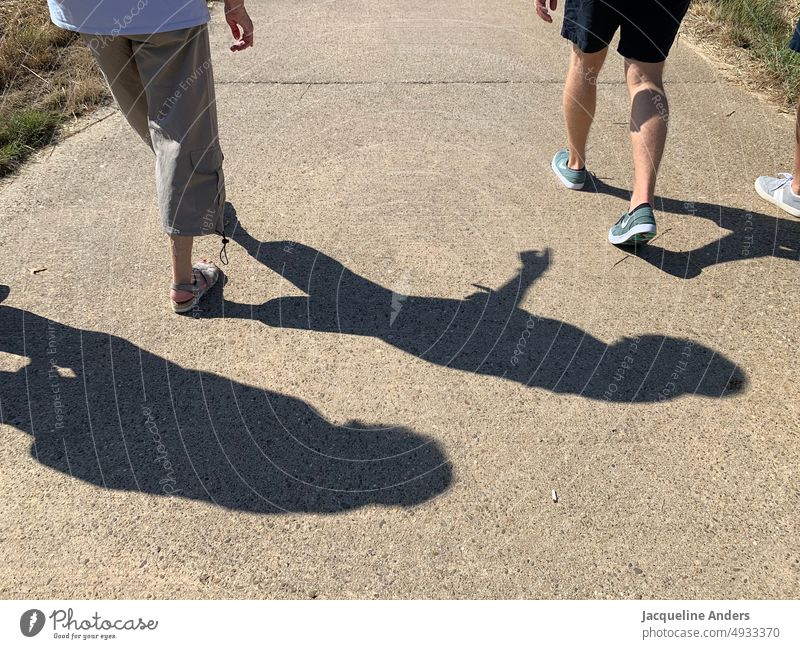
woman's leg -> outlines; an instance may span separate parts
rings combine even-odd
[[[89,47],[108,84],[113,96],[121,111],[129,123],[150,148],[153,148],[149,127],[148,93],[139,70],[133,50],[139,43],[123,37],[84,36],[83,39]],[[193,276],[191,255],[194,237],[190,236],[169,235],[172,271],[172,282],[180,284],[192,284]],[[192,292],[171,290],[171,298],[178,303],[192,298]],[[204,288],[205,280],[200,276],[198,289]]]
[[[224,181],[221,150],[219,146],[215,95],[207,26],[134,37],[134,56],[148,95],[150,136],[156,156],[156,182],[163,228],[170,238],[173,283],[192,284],[193,277],[191,253],[194,236],[223,234]],[[184,302],[192,298],[191,292],[171,290],[171,299],[176,302]],[[199,276],[197,289],[205,289],[205,279]]]
[[[148,112],[146,91],[133,52],[133,43],[130,39],[120,36],[115,37],[82,35],[83,40],[87,44],[108,84],[114,98],[125,118],[147,145],[152,149],[148,123]]]
[[[192,260],[193,236],[169,235],[172,271],[172,282],[178,284],[193,284],[193,277]],[[174,302],[184,302],[193,298],[193,293],[188,291],[171,289],[170,296]],[[205,289],[205,280],[202,274],[198,274],[197,283],[197,290]]]

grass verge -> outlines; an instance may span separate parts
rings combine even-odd
[[[787,47],[796,23],[800,15],[800,0],[696,0],[691,7],[686,23],[690,36],[703,48],[711,51],[712,57],[727,65],[733,76],[752,89],[766,95],[771,99],[784,106],[794,105],[800,98],[800,56]]]
[[[51,141],[61,122],[61,116],[58,112],[35,109],[23,109],[12,114],[4,119],[0,119],[0,176],[12,173],[29,153],[45,145]]]
[[[75,34],[57,28],[50,23],[46,3],[27,0],[3,0],[0,4],[0,142],[0,177],[13,173],[31,153],[50,142],[64,122],[107,100],[107,89],[87,49],[80,43]]]

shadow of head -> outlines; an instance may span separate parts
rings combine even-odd
[[[609,347],[590,390],[596,398],[614,401],[662,402],[684,395],[702,396],[715,398],[736,396],[747,388],[747,378],[742,369],[724,356],[695,341],[649,334],[633,338],[625,338]]]
[[[296,429],[280,443],[265,444],[271,448],[270,464],[278,457],[284,487],[272,496],[273,503],[283,510],[296,511],[334,512],[371,505],[410,507],[423,503],[445,492],[452,481],[452,468],[438,443],[402,427],[373,428],[356,421],[337,426],[321,419],[317,424],[308,428]]]
[[[213,373],[186,369],[116,336],[73,328],[9,306],[0,306],[3,351],[30,359],[22,371],[4,372],[0,392],[6,423],[35,436],[31,454],[42,464],[103,488],[198,500],[231,509],[259,513],[304,512],[333,513],[371,505],[412,507],[446,492],[452,480],[452,467],[437,441],[402,427],[364,424],[358,421],[338,425],[297,397],[252,386]]]

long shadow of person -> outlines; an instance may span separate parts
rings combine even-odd
[[[657,196],[656,209],[665,212],[708,219],[731,233],[691,251],[670,251],[652,243],[645,246],[637,246],[631,253],[675,277],[690,279],[699,276],[704,268],[723,263],[768,256],[796,261],[800,260],[800,220],[790,220],[712,203],[685,201]],[[594,191],[629,200],[630,194],[627,190],[610,185],[595,176],[590,176],[593,184],[587,184],[586,191]]]
[[[435,364],[469,372],[494,376],[553,391],[606,401],[647,402],[667,400],[686,393],[712,397],[728,396],[741,390],[745,384],[744,373],[729,359],[694,341],[651,334],[622,339],[609,344],[568,323],[532,314],[517,307],[524,295],[549,266],[550,252],[526,252],[521,255],[522,269],[500,289],[479,291],[461,300],[399,294],[358,275],[335,260],[308,246],[292,241],[258,242],[237,222],[232,238],[254,257],[308,295],[300,297],[280,297],[258,306],[224,302],[224,317],[256,318],[271,326],[375,337],[412,355]]]
[[[237,510],[262,513],[299,512],[338,512],[371,504],[407,507],[422,503],[446,491],[452,479],[451,466],[437,442],[399,427],[368,426],[357,421],[337,426],[300,399],[242,384],[212,373],[186,369],[113,335],[73,328],[23,310],[0,304],[0,350],[28,360],[17,371],[0,371],[0,409],[4,422],[32,435],[31,452],[42,464],[102,487],[189,498]],[[8,295],[8,287],[0,285],[0,302]]]

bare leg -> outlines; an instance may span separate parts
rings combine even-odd
[[[795,131],[796,140],[794,166],[793,173],[793,179],[791,185],[791,189],[796,195],[800,195],[800,102],[797,109]]]
[[[172,269],[172,282],[182,284],[193,284],[193,276],[191,256],[192,252],[193,240],[193,236],[183,236],[169,235],[170,245]],[[171,290],[171,299],[176,302],[182,302],[193,298],[193,294],[188,291],[181,291]],[[205,279],[200,275],[198,279],[199,284],[198,288],[202,289],[205,285]]]
[[[607,48],[595,53],[586,54],[573,45],[569,68],[564,88],[563,99],[563,107],[567,130],[569,150],[568,166],[572,169],[580,169],[585,166],[586,148],[588,137],[595,113],[597,89],[597,77],[603,65],[607,52]]]
[[[663,75],[664,63],[645,63],[626,58],[625,63],[625,74],[631,100],[630,130],[632,142],[634,169],[634,188],[631,198],[631,210],[644,202],[653,205],[657,174],[664,150],[668,128],[669,108],[663,84]]]

